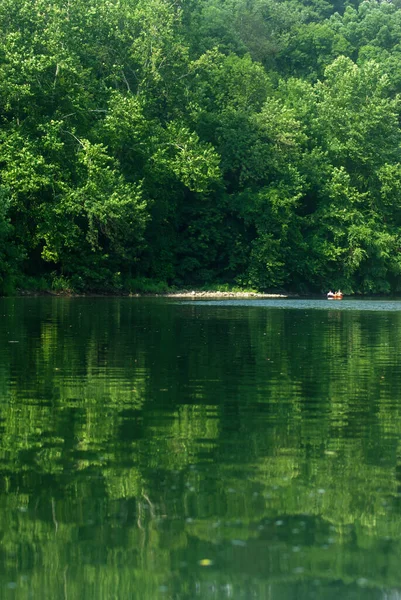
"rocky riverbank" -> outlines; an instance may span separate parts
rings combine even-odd
[[[203,299],[208,298],[212,299],[235,298],[241,299],[242,298],[253,298],[257,299],[270,298],[286,298],[290,297],[288,294],[275,294],[269,293],[247,292],[206,291],[183,290],[181,291],[177,291],[160,294],[155,294],[158,296],[176,298],[182,298]],[[290,296],[295,297],[297,296]]]
[[[296,294],[290,294],[266,293],[239,291],[216,291],[182,290],[156,293],[152,292],[126,292],[118,291],[112,292],[108,291],[103,293],[99,292],[77,293],[67,290],[53,290],[52,289],[39,291],[31,290],[18,290],[16,295],[21,296],[41,296],[45,295],[75,297],[116,297],[120,296],[139,297],[165,297],[174,298],[203,299],[208,298],[212,299],[235,298],[244,298],[267,299],[282,298],[293,298],[300,297]]]

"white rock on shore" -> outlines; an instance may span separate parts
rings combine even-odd
[[[161,296],[170,297],[187,297],[195,299],[200,298],[269,298],[287,298],[288,296],[284,294],[268,294],[253,292],[234,292],[212,291],[193,291],[182,290],[184,291],[173,292],[169,292],[164,294],[160,294]]]

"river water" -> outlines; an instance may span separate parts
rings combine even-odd
[[[214,301],[129,298],[44,298],[0,298],[0,599],[160,600],[226,599],[289,600],[401,600],[401,301],[253,300]]]

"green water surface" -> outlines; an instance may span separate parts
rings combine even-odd
[[[251,300],[214,302],[132,298],[48,298],[0,299],[0,599],[168,600],[217,599],[252,600],[401,599],[401,301]]]

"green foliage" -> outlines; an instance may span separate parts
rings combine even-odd
[[[161,281],[157,281],[144,277],[128,278],[124,283],[124,289],[130,293],[136,293],[161,294],[166,292],[170,290],[170,289],[166,282]]]
[[[27,293],[44,293],[48,292],[52,288],[51,284],[50,277],[40,276],[42,277],[33,276],[29,276],[23,275],[19,277],[18,282],[17,288]]]
[[[215,283],[199,288],[203,291],[217,292],[234,293],[257,293],[258,291],[256,288],[239,286],[226,283]]]
[[[64,4],[61,0],[5,0],[0,7],[0,187],[0,291],[11,291],[23,276],[59,277],[75,290],[121,290],[126,278],[147,278],[178,285],[239,281],[263,289],[277,288],[321,290],[338,283],[354,291],[398,290],[401,286],[399,256],[401,138],[399,120],[401,12],[395,3],[364,2],[360,4],[301,0],[204,0],[197,2],[90,0]]]

